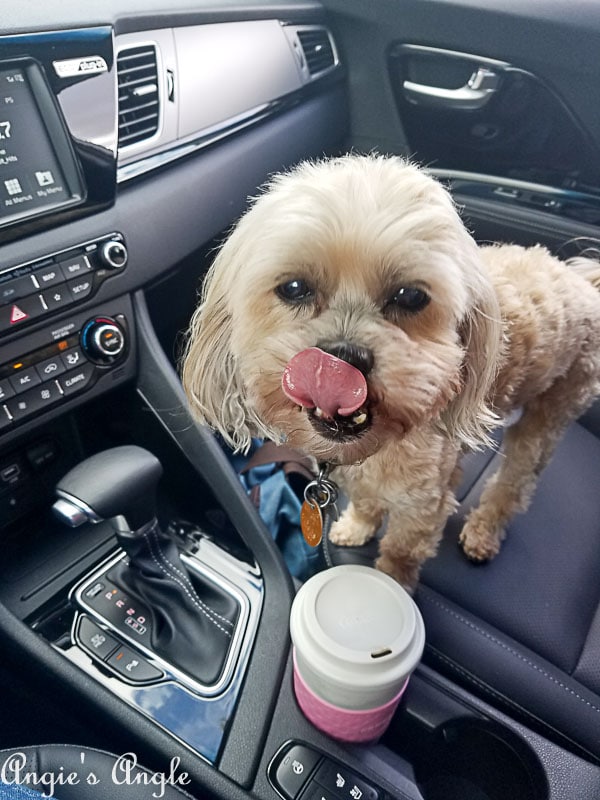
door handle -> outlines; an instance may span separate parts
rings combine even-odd
[[[465,85],[457,89],[447,89],[406,80],[403,83],[403,91],[408,100],[413,103],[442,109],[455,110],[476,110],[485,106],[497,90],[501,80],[501,76],[493,70],[486,66],[478,66]]]

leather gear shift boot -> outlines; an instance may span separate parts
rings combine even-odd
[[[156,654],[203,685],[210,686],[216,684],[223,671],[240,610],[238,600],[210,579],[190,574],[181,560],[177,547],[171,536],[163,532],[156,521],[146,529],[130,534],[121,531],[118,536],[130,557],[111,570],[108,576],[126,595],[128,603],[143,605],[150,630],[150,644]]]

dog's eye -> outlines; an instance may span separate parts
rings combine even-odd
[[[314,297],[314,292],[307,282],[302,279],[297,278],[285,282],[277,286],[275,290],[281,299],[290,304],[301,304],[309,301]]]
[[[431,298],[425,291],[416,287],[401,287],[391,296],[387,302],[384,310],[391,311],[403,311],[413,313],[419,312],[427,306]]]

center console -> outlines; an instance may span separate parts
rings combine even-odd
[[[63,650],[68,658],[197,753],[214,763],[246,670],[262,606],[263,584],[258,567],[241,562],[206,539],[201,530],[180,524],[177,531],[163,530],[156,517],[155,493],[163,469],[154,455],[139,447],[125,446],[106,450],[82,462],[59,481],[54,511],[61,521],[72,527],[114,518],[115,535],[122,551],[108,560],[72,590],[67,606],[75,607],[70,640]]]
[[[219,635],[208,639],[198,625],[197,644],[205,652],[219,645],[216,671],[204,675],[183,669],[170,658],[168,651],[158,654],[152,645],[153,627],[156,623],[152,609],[135,600],[114,581],[123,562],[122,554],[114,557],[74,588],[70,602],[77,610],[74,615],[70,641],[64,647],[65,656],[92,677],[204,758],[214,763],[222,743],[224,732],[240,691],[255,635],[263,599],[263,584],[257,569],[239,561],[217,547],[197,530],[190,530],[179,540],[188,553],[181,558],[194,583],[214,597],[209,608],[204,601],[198,605],[199,619],[206,619]],[[232,606],[234,611],[231,622],[223,611]],[[213,643],[212,638],[223,639],[224,643]]]

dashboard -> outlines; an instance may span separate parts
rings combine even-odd
[[[303,157],[325,154],[340,142],[346,128],[341,66],[334,41],[317,6],[297,8],[291,3],[278,18],[269,7],[205,14],[197,10],[157,22],[154,17],[107,16],[108,23],[38,31],[23,27],[0,38],[0,342],[0,433],[3,445],[131,379],[137,374],[135,313],[131,305],[132,293],[156,283],[233,222],[245,206],[246,198],[273,172]]]

